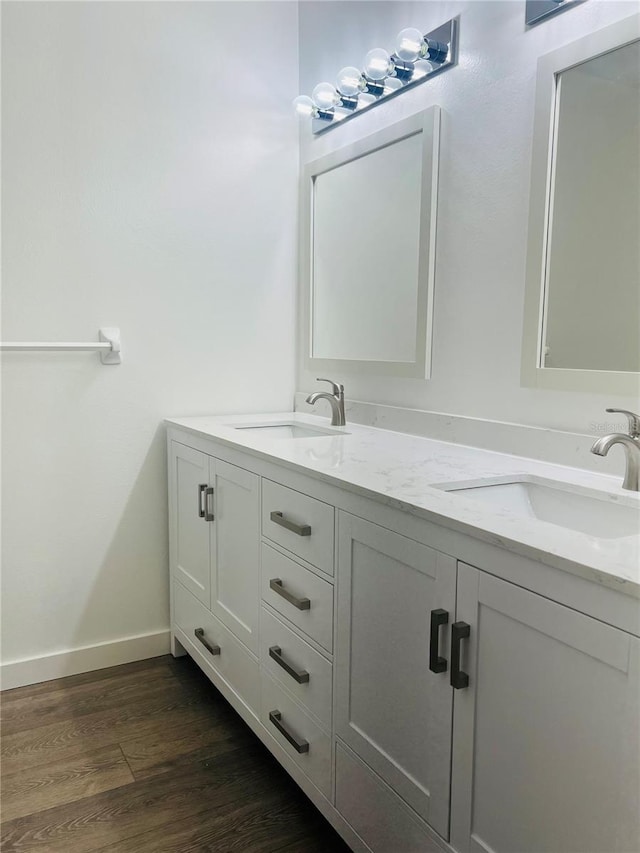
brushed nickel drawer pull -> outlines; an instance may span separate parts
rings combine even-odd
[[[280,710],[276,710],[269,712],[269,720],[283,736],[294,748],[299,754],[308,753],[309,751],[309,743],[304,740],[298,741],[294,735],[289,730],[282,721],[282,716]]]
[[[214,487],[207,487],[205,491],[205,513],[204,517],[205,521],[210,522],[214,521],[215,519],[214,513],[212,509],[210,509],[211,504],[211,500],[214,494]]]
[[[462,621],[458,621],[451,626],[451,662],[450,683],[453,688],[458,689],[463,689],[469,687],[469,675],[460,669],[461,641],[470,637],[470,625]]]
[[[430,630],[429,664],[429,668],[432,672],[437,673],[447,672],[447,660],[439,655],[439,631],[441,626],[448,624],[449,614],[446,610],[439,608],[431,611]]]
[[[299,524],[285,518],[282,512],[278,511],[272,511],[270,514],[270,520],[275,523],[284,528],[302,537],[311,536],[311,526],[306,524]]]
[[[272,578],[269,582],[270,589],[275,592],[298,609],[301,610],[310,610],[310,599],[297,597],[284,588],[282,580],[278,578]]]
[[[198,487],[198,512],[199,518],[205,519],[205,510],[203,498],[204,494],[208,484],[200,484]]]
[[[269,647],[269,654],[271,658],[275,660],[277,664],[289,674],[296,682],[300,684],[309,682],[310,677],[308,672],[304,670],[296,670],[290,663],[286,661],[282,655],[282,651],[280,647],[276,645]]]
[[[210,654],[215,656],[220,655],[221,649],[217,644],[211,644],[205,637],[203,628],[196,628],[194,632],[195,636],[198,640],[207,650]]]

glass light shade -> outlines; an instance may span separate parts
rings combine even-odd
[[[321,82],[313,89],[312,96],[313,103],[319,108],[323,110],[329,110],[334,108],[340,101],[340,96],[335,87],[331,83],[325,82]]]
[[[293,106],[296,113],[299,118],[312,118],[317,113],[317,109],[311,98],[305,95],[302,95],[295,98],[293,102]]]
[[[371,50],[366,54],[364,62],[364,72],[369,79],[376,81],[384,80],[393,70],[393,64],[390,56],[388,52],[381,48],[376,48]]]
[[[396,55],[404,62],[414,62],[424,54],[424,40],[422,32],[416,28],[405,28],[398,34],[396,44]]]
[[[346,97],[354,97],[363,92],[366,86],[366,82],[364,79],[360,70],[354,66],[347,66],[340,71],[337,77],[337,87],[339,92]]]

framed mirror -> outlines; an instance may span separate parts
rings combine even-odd
[[[637,14],[541,58],[538,65],[532,169],[522,367],[523,384],[541,387],[636,395],[640,389],[640,20]]]
[[[422,378],[430,376],[431,344],[435,258],[435,233],[440,112],[435,106],[306,165],[302,176],[301,199],[301,280],[303,291],[303,342],[307,368]]]

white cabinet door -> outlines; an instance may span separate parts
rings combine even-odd
[[[255,474],[211,457],[209,480],[213,488],[214,521],[210,524],[211,538],[211,610],[256,656],[259,652],[258,634],[260,583],[259,556],[260,534],[259,479]]]
[[[458,619],[471,625],[470,638],[462,642],[461,668],[469,675],[469,687],[455,691],[452,808],[452,845],[462,853],[633,853],[640,850],[640,641],[631,635],[466,565],[458,564]]]
[[[210,607],[210,525],[205,518],[205,491],[209,482],[209,456],[177,442],[172,441],[169,457],[171,568],[173,575],[195,596],[206,606]]]
[[[431,610],[443,609],[452,617],[455,604],[456,566],[453,559],[381,527],[341,512],[339,518],[336,674],[336,734],[444,837],[448,836],[452,712],[452,692],[447,671],[432,672],[429,668]],[[444,625],[439,631],[439,655],[448,660],[448,630]]]

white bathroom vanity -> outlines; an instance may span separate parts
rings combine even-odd
[[[628,853],[640,849],[640,567],[640,498],[621,489],[618,480],[581,470],[354,424],[332,429],[322,417],[291,414],[172,419],[168,423],[173,654],[189,654],[354,850],[403,851]]]

